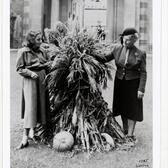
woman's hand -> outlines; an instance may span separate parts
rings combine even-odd
[[[50,61],[44,64],[47,71],[50,71],[52,68],[52,62],[54,61]]]
[[[137,95],[138,99],[142,99],[144,97],[144,93],[140,91],[138,91],[138,97]]]
[[[33,73],[32,71],[31,78],[36,79],[38,78],[38,76],[34,71]]]

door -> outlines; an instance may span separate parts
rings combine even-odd
[[[44,29],[45,28],[50,28],[51,26],[51,0],[44,0],[44,8],[43,12],[44,10],[43,17],[43,31]]]

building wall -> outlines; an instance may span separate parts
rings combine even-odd
[[[84,27],[84,0],[81,0],[80,3],[77,3],[77,11],[79,26],[80,28]]]
[[[23,11],[24,9],[23,23],[23,36],[25,37],[30,28],[30,6],[29,2],[30,4],[29,0],[24,0],[24,6]]]
[[[116,34],[115,32],[115,39],[118,39],[119,35],[123,31],[124,23],[125,25],[124,18],[125,12],[123,11],[126,11],[122,9],[124,9],[124,1],[122,0],[118,0],[117,3],[117,9],[116,24],[117,26],[115,30]]]
[[[20,48],[21,46],[21,45],[23,38],[23,24],[24,12],[23,7],[24,9],[24,1],[22,0],[23,1],[17,0],[10,0],[10,47],[13,48]]]
[[[52,0],[51,5],[51,28],[54,27],[55,24],[58,20],[59,22],[59,17],[60,17],[59,13],[60,7],[60,0]]]
[[[60,21],[64,22],[63,23],[67,22],[68,18],[68,1],[66,0],[60,0],[59,13],[60,18],[59,16]]]
[[[115,5],[115,0],[107,0],[107,15],[106,20],[107,26],[106,24],[107,39],[105,40],[110,41],[114,41],[115,39],[114,31],[115,29],[115,23],[114,25],[115,21],[114,19],[115,17],[115,7],[114,3]]]
[[[50,28],[54,26],[57,21],[59,21],[66,22],[68,18],[68,1],[66,0],[32,0],[34,1],[28,0],[24,0],[25,2],[24,9],[25,19],[24,17],[25,26],[24,30],[25,34],[28,30],[32,29],[35,30],[42,30],[47,27]]]
[[[119,39],[119,35],[123,30],[124,28],[129,27],[135,27],[140,33],[140,39],[137,44],[143,49],[147,50],[151,50],[152,42],[152,0],[107,0],[107,13],[106,20],[107,40],[111,41],[115,41]],[[52,28],[58,19],[59,20],[66,23],[70,16],[74,13],[78,20],[81,29],[84,25],[84,0],[51,0],[51,18],[50,24]],[[44,10],[44,0],[34,0],[32,1],[28,0],[24,0],[24,34],[30,29],[39,30],[44,28],[43,22],[44,22],[43,18]]]
[[[52,0],[43,0],[44,6],[43,4],[43,9],[41,10],[43,10],[42,14],[43,20],[42,21],[43,25],[42,29],[43,27],[43,29],[47,27],[48,28],[52,27],[51,26],[51,8],[52,4],[51,6]]]
[[[135,27],[136,13],[135,8],[136,10],[136,0],[124,0],[124,27],[122,28],[131,27]]]
[[[84,27],[84,1],[86,0],[70,0],[69,3],[70,6],[69,11],[71,13],[72,17],[72,21],[78,22],[77,23],[79,27],[80,28]]]
[[[152,44],[153,38],[152,37],[153,33],[152,22],[152,11],[153,13],[152,6],[152,0],[148,0],[148,16],[150,19],[149,18],[148,29],[149,40],[148,43],[149,43],[148,46],[149,48],[148,49],[151,53],[152,51]]]
[[[34,0],[29,3],[30,7],[30,14],[29,12],[30,18],[30,28],[33,30],[42,30],[43,26],[43,16],[44,10],[43,12],[44,6],[43,0]]]
[[[107,0],[107,29],[108,33],[107,38],[108,36],[108,41],[117,41],[119,37],[119,34],[127,27],[135,27],[138,31],[140,35],[140,39],[138,41],[136,45],[137,45],[142,49],[148,51],[146,52],[151,52],[152,48],[152,0]]]
[[[114,41],[112,42],[118,41],[119,35],[120,34],[121,34],[124,28],[129,27],[135,27],[136,14],[135,9],[135,4],[136,6],[135,0],[107,0],[107,21],[106,21],[107,23],[108,41]]]
[[[106,28],[106,20],[107,22],[106,18],[107,8],[106,0],[101,1],[97,2],[86,0],[85,1],[85,3],[83,7],[84,8],[83,12],[84,10],[84,27],[91,27],[96,29],[97,31],[96,27],[99,25],[100,25],[105,28]]]
[[[152,35],[152,12],[151,14],[152,10],[151,6],[152,2],[149,0],[140,0],[140,5],[139,22],[139,29],[140,35],[139,46],[143,49],[149,51],[151,51]]]

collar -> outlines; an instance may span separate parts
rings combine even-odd
[[[33,50],[28,47],[24,47],[23,50],[26,52],[31,52],[35,53]],[[39,50],[39,52],[43,52],[41,48],[39,48],[38,52]]]

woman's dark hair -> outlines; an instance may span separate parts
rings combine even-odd
[[[123,34],[120,34],[120,41],[122,45],[123,43],[123,36],[131,35],[135,35],[136,38],[138,38],[138,31],[134,28],[128,28],[124,29],[125,30],[121,33]]]
[[[123,36],[120,36],[120,42],[123,46]]]

